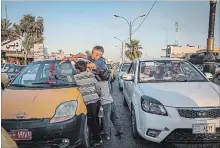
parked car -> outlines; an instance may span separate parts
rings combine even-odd
[[[57,60],[49,60],[45,61],[41,61],[33,62],[21,71],[10,84],[2,93],[2,121],[2,126],[11,136],[17,143],[19,147],[36,147],[55,146],[64,148],[67,147],[89,147],[89,130],[87,126],[87,118],[86,116],[87,112],[86,107],[81,94],[75,84],[73,77],[74,69],[70,62],[66,62],[62,64]]]
[[[128,105],[129,109],[131,112],[132,133],[134,138],[143,137],[144,139],[158,143],[165,142],[172,142],[187,143],[196,142],[200,143],[220,141],[220,112],[219,99],[220,91],[219,86],[209,81],[202,72],[197,69],[189,62],[181,59],[163,58],[154,59],[139,59],[133,62],[130,67],[127,74],[123,74],[124,86],[123,92],[124,96],[124,105]]]
[[[5,130],[4,128],[1,128],[1,147],[4,148],[18,148],[17,144],[16,143],[9,135]]]
[[[112,65],[113,64],[106,64],[109,71],[110,69],[111,73],[111,81],[114,81],[115,80],[115,76],[114,73],[115,75],[115,70]]]
[[[214,78],[217,78],[220,82],[220,63],[216,63],[216,68]]]
[[[11,81],[23,68],[27,67],[24,65],[13,65],[10,69],[5,72],[5,74],[6,72]]]
[[[119,89],[122,90],[123,88],[123,79],[120,77],[124,74],[127,73],[128,69],[130,66],[131,62],[125,62],[123,63],[122,63],[119,69],[118,73],[118,77]]]
[[[5,63],[1,63],[1,72],[4,72],[10,69],[11,67],[15,65],[16,64]]]

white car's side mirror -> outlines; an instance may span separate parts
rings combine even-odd
[[[132,74],[124,74],[123,76],[122,74],[122,79],[125,81],[133,81],[134,79],[134,75]]]
[[[213,79],[213,75],[210,73],[204,73],[207,79],[212,80]]]

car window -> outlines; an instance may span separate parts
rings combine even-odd
[[[160,60],[158,60],[153,61],[148,61],[140,62],[139,78],[139,82],[153,82],[151,81],[158,82],[183,82],[203,82],[208,80],[193,66],[188,62],[184,61],[180,61],[176,60],[177,61],[167,60],[163,60],[165,61]]]
[[[16,70],[15,66],[13,66],[6,72],[10,72],[9,73],[15,72],[15,68]]]
[[[50,62],[46,61],[44,62],[34,62],[30,64],[20,73],[18,75],[13,81],[11,84],[13,86],[14,84],[21,85],[19,84],[24,85],[27,87],[32,87],[40,85],[38,86],[42,87],[48,87],[49,84],[53,83],[54,85],[62,87],[65,84],[67,84],[66,88],[67,87],[71,87],[73,86],[68,84],[74,84],[75,87],[75,82],[73,76],[74,70],[72,64],[69,62],[68,62],[61,64],[57,64],[60,62]]]
[[[10,64],[7,64],[6,63],[5,68],[10,68]]]
[[[130,63],[124,63],[121,67],[121,72],[126,72],[127,73],[130,66]]]
[[[135,63],[132,63],[132,64],[128,72],[128,74],[134,74],[134,70],[135,68],[134,67]]]

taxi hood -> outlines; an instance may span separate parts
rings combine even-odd
[[[55,111],[59,104],[66,101],[77,100],[80,93],[76,86],[75,88],[71,88],[51,89],[40,89],[36,90],[24,89],[17,90],[13,89],[5,89],[2,93],[2,119],[15,119],[16,115],[20,113],[26,114],[24,115],[26,116],[22,119],[41,118],[50,118],[54,116]]]

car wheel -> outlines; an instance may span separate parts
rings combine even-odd
[[[128,105],[125,99],[125,97],[124,95],[123,104],[124,106],[128,106]]]
[[[84,131],[83,135],[82,144],[78,147],[81,148],[90,148],[91,134],[90,130],[87,125],[87,122],[85,127],[86,129]]]
[[[135,113],[133,106],[132,107],[131,114],[131,118],[132,130],[132,134],[135,139],[139,139],[140,137],[140,136],[137,130],[136,118]]]

